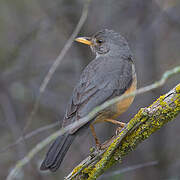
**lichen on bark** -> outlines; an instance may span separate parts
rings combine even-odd
[[[166,94],[161,96],[150,106],[145,108],[141,108],[137,114],[131,119],[125,128],[120,131],[118,135],[113,138],[110,144],[106,148],[102,154],[100,150],[95,157],[91,157],[91,155],[73,170],[71,174],[66,177],[66,179],[86,179],[91,180],[95,179],[101,175],[104,171],[116,163],[122,161],[122,158],[135,149],[139,143],[150,137],[150,136],[168,122],[174,119],[180,112],[180,83],[176,87]],[[93,162],[93,158],[97,158],[94,160]]]

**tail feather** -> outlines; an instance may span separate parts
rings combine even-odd
[[[65,134],[63,135],[58,137],[51,146],[48,152],[47,153],[45,158],[41,165],[40,169],[42,170],[46,170],[48,169],[53,172],[54,172],[60,167],[61,163],[62,162],[65,155],[73,141],[76,135]]]
[[[46,160],[45,158],[46,164],[46,166],[49,167],[53,165],[56,161],[56,158],[57,160],[59,154],[60,154],[65,143],[67,138],[67,135],[62,135],[64,136],[59,136],[54,142],[51,146],[48,152],[47,153]]]

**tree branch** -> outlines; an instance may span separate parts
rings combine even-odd
[[[144,93],[159,87],[163,85],[167,80],[170,77],[175,74],[180,73],[180,66],[178,66],[166,72],[165,72],[160,80],[148,86],[144,87],[141,88],[131,93],[123,95],[119,97],[114,98],[93,109],[88,115],[71,124],[64,128],[62,128],[58,131],[57,131],[38,144],[21,160],[17,162],[15,166],[11,171],[8,176],[7,179],[8,180],[14,179],[23,166],[29,162],[34,156],[48,144],[59,136],[72,129],[77,127],[83,123],[84,124],[91,120],[92,119],[97,115],[97,113],[118,101],[123,100],[131,96],[135,96],[135,95]],[[123,136],[126,136],[126,133],[130,131],[129,129],[130,127],[129,126],[134,124],[130,123],[128,123],[128,126],[124,129],[123,130],[120,139],[123,139]],[[98,154],[101,155],[103,154],[105,150]],[[179,93],[180,86],[179,88],[177,88]],[[143,110],[141,113],[145,113]],[[136,124],[133,126],[136,127]],[[98,159],[98,156],[95,157]],[[129,121],[131,122],[133,120]]]
[[[67,180],[76,179],[85,179],[92,180],[96,179],[105,171],[113,165],[122,160],[122,157],[126,156],[129,152],[133,151],[137,146],[139,144],[146,139],[155,132],[168,122],[173,120],[180,112],[180,83],[176,87],[166,94],[162,96],[158,99],[150,106],[146,108],[142,108],[134,117],[134,118],[130,120],[126,127],[121,130],[118,135],[114,137],[109,141],[104,143],[102,150],[96,150],[92,153],[81,163],[76,167],[74,169],[65,179]]]
[[[98,179],[101,180],[99,179],[103,180],[104,177],[112,177],[116,175],[118,175],[132,171],[136,171],[134,170],[145,168],[145,167],[156,166],[158,165],[158,161],[149,161],[151,162],[142,163],[130,166],[120,169],[119,170],[107,173],[105,173]]]
[[[23,137],[21,136],[14,142],[6,146],[1,149],[0,150],[0,154],[3,153],[7,152],[6,151],[11,149],[11,151],[13,147],[17,145],[23,141],[33,137],[36,135],[40,135],[38,134],[44,131],[46,131],[55,127],[59,125],[59,121],[56,122],[49,125],[44,126],[36,129],[35,130],[30,132],[30,133],[24,135]]]
[[[85,22],[88,15],[89,5],[91,0],[86,0],[84,3],[84,5],[82,13],[78,23],[72,34],[68,40],[67,41],[64,47],[50,68],[41,85],[39,89],[40,93],[35,102],[33,106],[33,108],[25,126],[23,130],[23,132],[25,132],[30,124],[39,107],[39,102],[47,86],[53,75],[59,66],[60,64],[67,52],[70,48],[75,38],[78,34],[82,27]]]

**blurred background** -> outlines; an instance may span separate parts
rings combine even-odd
[[[64,113],[67,102],[71,95],[74,86],[78,79],[83,69],[94,57],[89,48],[82,44],[74,43],[68,52],[52,78],[40,100],[39,108],[24,134],[29,134],[29,138],[13,146],[8,146],[22,136],[23,130],[26,125],[36,99],[39,95],[39,87],[51,66],[74,29],[81,15],[84,0],[56,0],[52,1],[42,0],[21,1],[1,0],[0,3],[0,138],[0,179],[5,179],[7,175],[16,162],[24,157],[35,145],[55,131],[59,129]],[[87,36],[91,35],[97,31],[105,28],[112,29],[120,33],[127,38],[134,55],[138,79],[138,88],[150,84],[159,79],[164,72],[180,64],[180,0],[150,0],[146,1],[142,0],[101,0],[95,1],[91,0],[90,4],[88,17],[84,25],[79,34],[81,36]],[[122,164],[119,164],[110,169],[101,179],[144,180],[156,179],[171,180],[180,179],[180,117],[177,117],[174,121],[162,128],[140,145],[124,159]],[[70,172],[75,165],[76,165],[88,155],[90,147],[94,145],[94,139],[89,131],[76,139],[67,154],[60,169],[56,173],[44,172],[40,172],[39,166],[48,148],[47,147],[37,154],[30,163],[24,167],[22,172],[18,175],[18,179],[34,180],[61,179]],[[179,83],[180,75],[176,75],[166,82],[164,86],[148,93],[137,96],[128,111],[123,114],[119,119],[122,121],[127,122],[135,115],[140,108],[148,106],[162,94],[167,92],[177,84]],[[96,126],[96,131],[102,142],[113,135],[115,127],[112,125],[104,123]],[[128,171],[114,175],[111,173],[139,164],[147,163],[152,161],[156,164],[147,167],[135,168],[135,170]],[[42,127],[49,128],[37,133],[37,129]],[[35,135],[31,134],[35,131]]]

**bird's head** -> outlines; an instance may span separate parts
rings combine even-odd
[[[90,46],[92,51],[97,55],[103,55],[107,54],[112,55],[121,55],[125,53],[129,53],[129,47],[127,42],[125,38],[120,35],[120,34],[113,31],[114,30],[110,30],[104,29],[106,30],[102,30],[96,33],[91,37],[79,37],[75,39],[75,41],[86,44]]]

